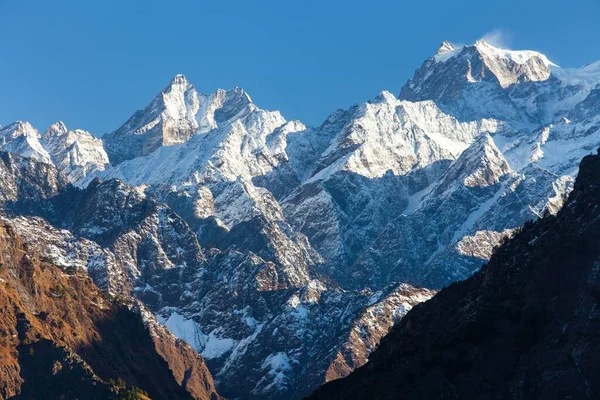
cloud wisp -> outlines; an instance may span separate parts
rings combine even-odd
[[[483,35],[483,39],[488,43],[495,47],[506,49],[510,49],[510,42],[512,35],[508,32],[504,30],[500,29],[495,29]]]

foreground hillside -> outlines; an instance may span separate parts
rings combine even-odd
[[[209,373],[201,358],[182,342],[176,340],[160,326],[145,325],[139,314],[109,298],[97,288],[84,271],[61,269],[45,257],[41,257],[25,244],[8,223],[0,222],[0,398],[45,399],[79,399],[138,398],[169,399],[218,399]],[[187,371],[180,370],[187,365]]]
[[[313,395],[313,399],[379,398],[434,399],[563,399],[596,398],[600,393],[600,371],[597,367],[600,354],[600,340],[597,334],[600,324],[600,314],[597,307],[600,291],[600,209],[600,154],[583,158],[573,192],[563,209],[555,216],[550,215],[533,223],[527,223],[515,237],[497,250],[488,264],[468,280],[452,285],[427,302],[415,308],[383,340],[366,365],[345,378],[325,385]]]

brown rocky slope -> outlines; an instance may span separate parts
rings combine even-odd
[[[2,222],[0,226],[0,398],[44,399],[105,399],[109,398],[200,399],[218,398],[209,373],[201,358],[191,348],[167,333],[160,327],[147,321],[145,325],[139,313],[106,297],[83,271],[68,272],[39,257],[24,244],[9,224]]]

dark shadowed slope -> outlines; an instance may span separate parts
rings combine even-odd
[[[312,395],[313,399],[349,398],[464,399],[562,399],[597,398],[600,394],[600,335],[600,312],[598,308],[600,291],[600,155],[583,158],[573,192],[564,208],[555,216],[549,216],[532,223],[527,223],[519,234],[497,250],[490,262],[470,279],[450,286],[429,301],[414,308],[382,342],[367,364],[346,378],[326,384]]]

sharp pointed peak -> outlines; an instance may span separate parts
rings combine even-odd
[[[495,152],[500,153],[500,151],[497,146],[494,140],[490,134],[486,132],[475,139],[471,145],[464,151],[465,156],[471,153],[479,153],[483,150],[487,150],[491,149]]]
[[[511,172],[511,167],[500,150],[499,150],[490,134],[486,133],[477,138],[452,164],[446,173],[446,177],[440,185],[441,188],[449,186],[452,181],[461,181],[466,186],[487,186],[500,182],[500,177]]]
[[[189,83],[186,77],[182,74],[178,74],[171,80],[170,85],[170,86],[175,85],[179,85],[183,84],[186,85]]]
[[[68,132],[68,128],[66,126],[64,122],[59,120],[54,123],[48,127],[44,134],[44,135],[55,134],[64,134]]]
[[[478,39],[474,44],[474,46],[486,46],[490,47],[499,48],[499,47],[494,46],[489,43],[484,39],[486,38],[480,38],[482,39]]]
[[[226,97],[234,99],[240,99],[247,103],[253,103],[253,102],[250,96],[246,90],[241,87],[236,86],[228,90],[224,90],[220,89],[219,90],[223,91]]]
[[[371,101],[368,103],[383,103],[385,102],[393,104],[397,102],[398,101],[397,97],[390,92],[386,90],[383,90]]]
[[[29,122],[25,121],[17,120],[2,128],[4,130],[35,130],[35,129]]]
[[[447,41],[443,41],[439,47],[436,53],[437,54],[443,54],[452,51],[456,50],[456,48],[451,42]]]
[[[161,92],[161,94],[167,93],[175,91],[187,90],[191,85],[187,79],[183,74],[178,74],[173,77],[169,83]]]
[[[9,135],[15,137],[23,135],[31,137],[39,137],[39,133],[30,123],[26,121],[22,121],[18,120],[6,126],[0,128],[1,135],[4,136]]]

